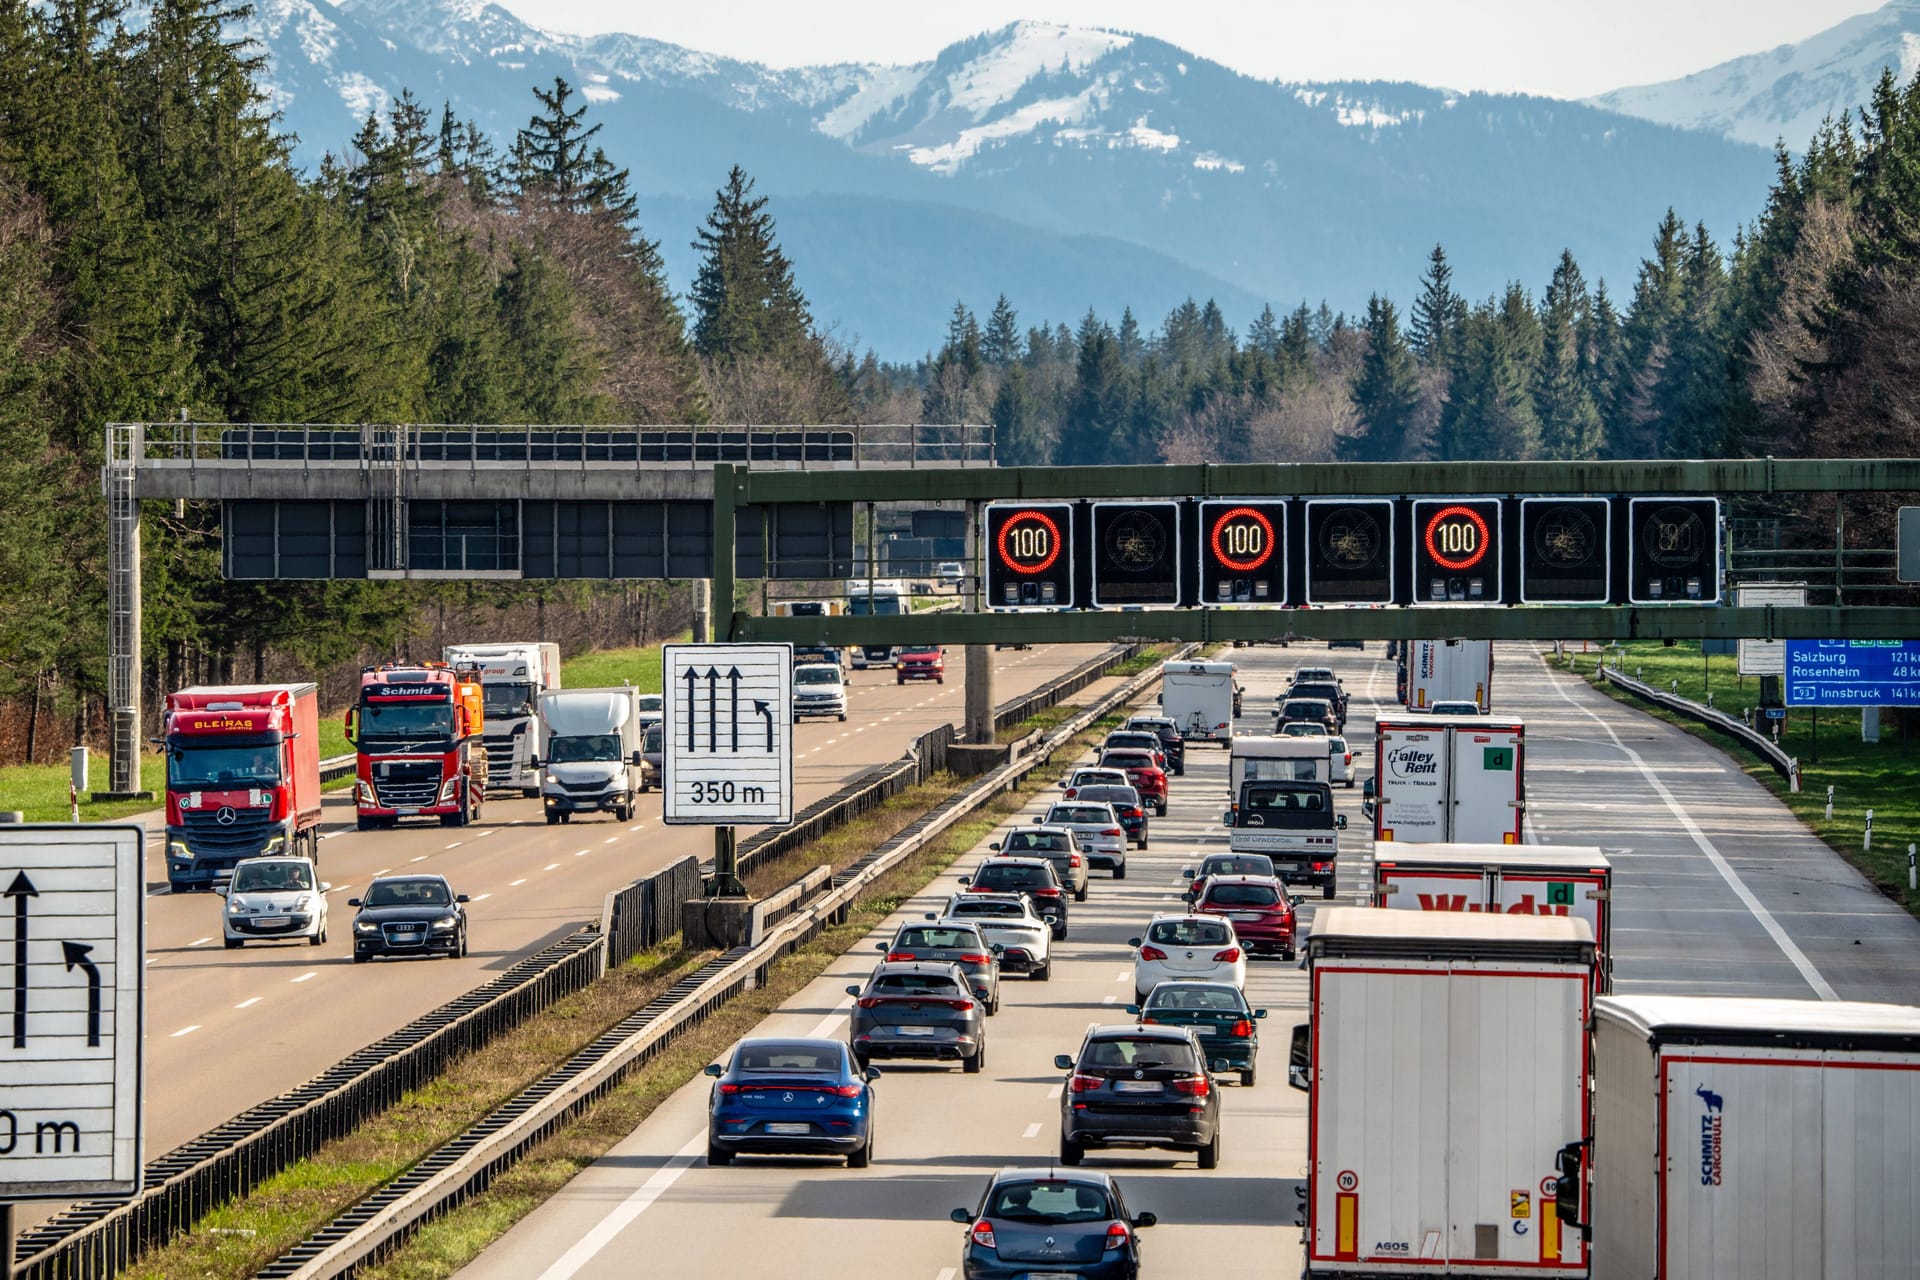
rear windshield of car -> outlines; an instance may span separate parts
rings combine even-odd
[[[1014,832],[1001,847],[1006,852],[1063,853],[1071,851],[1071,838],[1067,833],[1053,832]]]
[[[1110,815],[1102,808],[1087,806],[1054,806],[1048,811],[1047,818],[1048,824],[1074,824],[1087,825],[1107,823],[1111,821]]]
[[[1194,986],[1184,987],[1178,984],[1161,984],[1155,988],[1142,1010],[1243,1011],[1246,1007],[1243,997],[1236,989],[1223,986]]]
[[[1046,886],[1053,884],[1053,875],[1049,868],[1001,865],[988,867],[973,879],[976,885],[994,884],[1022,887]]]
[[[405,906],[414,905],[441,906],[450,904],[452,900],[446,884],[436,881],[376,881],[370,886],[364,901],[370,907]]]
[[[1330,714],[1329,704],[1323,700],[1302,700],[1290,700],[1283,706],[1282,713],[1283,718],[1306,718],[1323,719]]]
[[[1128,732],[1109,735],[1108,745],[1115,748],[1130,747],[1150,751],[1157,750],[1160,745],[1158,736],[1143,732]]]
[[[959,994],[960,988],[950,976],[934,973],[900,973],[880,975],[873,980],[872,989],[885,994],[905,994],[948,995]]]
[[[737,1051],[733,1065],[737,1071],[770,1071],[838,1072],[844,1068],[840,1047],[782,1043],[768,1043],[743,1046]]]
[[[1076,787],[1106,784],[1121,784],[1127,782],[1124,771],[1117,769],[1087,769],[1078,771],[1070,778],[1070,785]]]
[[[976,900],[957,903],[952,914],[964,916],[1023,917],[1026,913],[1021,905],[1016,903]]]
[[[1158,944],[1188,947],[1223,945],[1228,942],[1229,932],[1226,923],[1216,920],[1185,919],[1157,921],[1149,928],[1148,941]]]
[[[1104,765],[1121,769],[1137,769],[1154,767],[1152,757],[1145,752],[1125,751],[1114,751],[1109,753],[1101,760]]]
[[[1321,698],[1336,702],[1339,695],[1338,687],[1330,683],[1316,682],[1295,684],[1293,691],[1294,695],[1303,698]]]
[[[1101,1221],[1115,1216],[1106,1191],[1095,1185],[1061,1182],[1020,1181],[1003,1183],[996,1187],[984,1215],[1017,1223],[1065,1224]]]
[[[1274,865],[1269,857],[1262,855],[1227,855],[1210,857],[1203,862],[1200,872],[1202,876],[1239,874],[1248,875],[1274,875]]]
[[[971,928],[924,926],[904,929],[896,941],[897,946],[922,948],[958,949],[962,948],[973,949],[982,945],[977,931]]]
[[[1140,806],[1140,797],[1138,791],[1131,787],[1124,787],[1103,785],[1083,789],[1080,794],[1084,798],[1091,801],[1095,800],[1117,805],[1135,807]]]
[[[1177,1040],[1116,1038],[1095,1040],[1088,1044],[1084,1060],[1086,1065],[1103,1067],[1195,1067],[1193,1049]]]
[[[1278,892],[1273,886],[1244,884],[1221,884],[1210,887],[1205,895],[1207,904],[1213,906],[1273,906],[1279,902]]]

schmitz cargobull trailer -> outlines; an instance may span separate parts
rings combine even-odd
[[[1565,1228],[1553,1211],[1559,1151],[1589,1137],[1587,1030],[1595,952],[1587,924],[1575,918],[1344,908],[1321,908],[1308,941],[1311,1021],[1294,1029],[1289,1079],[1309,1092],[1306,1274],[1310,1277],[1586,1277],[1588,1248],[1579,1230]]]

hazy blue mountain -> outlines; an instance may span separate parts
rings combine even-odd
[[[1920,0],[1893,0],[1881,9],[1854,17],[1805,40],[1737,58],[1677,80],[1616,90],[1590,100],[1593,105],[1654,121],[1702,130],[1768,146],[1782,139],[1792,151],[1801,151],[1825,118],[1835,118],[1866,103],[1884,68],[1891,68],[1903,86],[1920,70]]]
[[[1217,296],[1232,322],[1243,326],[1264,299],[1283,310],[1304,299],[1355,311],[1375,289],[1408,301],[1433,243],[1445,242],[1465,292],[1485,295],[1516,276],[1540,288],[1563,246],[1572,248],[1588,273],[1625,285],[1669,204],[1725,237],[1760,210],[1770,172],[1763,148],[1634,119],[1587,104],[1383,83],[1284,85],[1247,78],[1157,39],[1023,22],[961,42],[914,67],[842,65],[779,71],[628,35],[582,37],[542,32],[479,0],[261,0],[247,30],[269,53],[271,90],[305,165],[344,149],[369,112],[405,87],[436,110],[444,100],[506,141],[533,111],[532,87],[563,76],[590,97],[608,154],[631,169],[649,234],[663,240],[677,287],[686,287],[691,233],[732,163],[760,180],[822,322],[897,359],[937,346],[955,297],[983,312],[1003,289],[1026,319],[1075,320],[1090,304],[1112,317],[1126,301],[1150,324],[1181,298]]]

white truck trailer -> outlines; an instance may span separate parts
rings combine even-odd
[[[1243,782],[1275,780],[1331,782],[1331,761],[1328,738],[1260,735],[1234,735],[1230,741],[1229,803],[1238,797]]]
[[[1594,1136],[1587,1161],[1576,1146],[1561,1158],[1565,1183],[1584,1177],[1585,1204],[1569,1193],[1562,1212],[1578,1223],[1591,1223],[1593,1276],[1677,1280],[1912,1280],[1920,1268],[1920,1007],[1783,999],[1635,996],[1598,999],[1594,1019]]]
[[[1308,1170],[1305,1221],[1307,1276],[1586,1277],[1589,1250],[1580,1230],[1564,1229],[1553,1206],[1559,1152],[1589,1138],[1586,1034],[1594,950],[1586,923],[1574,918],[1414,912],[1344,907],[1320,909],[1306,947],[1310,972],[1309,1022],[1294,1028],[1289,1081],[1308,1092]]]
[[[1226,747],[1233,737],[1235,666],[1229,662],[1167,661],[1162,666],[1162,714],[1176,721],[1187,744],[1209,741]]]
[[[1372,905],[1390,909],[1504,914],[1569,916],[1586,921],[1596,944],[1600,992],[1610,988],[1611,864],[1601,849],[1593,846],[1378,842],[1374,849]]]
[[[1406,704],[1409,710],[1423,711],[1441,702],[1472,702],[1484,713],[1490,711],[1494,656],[1492,642],[1485,640],[1421,640],[1411,642],[1408,659]]]
[[[1524,723],[1510,718],[1403,715],[1381,717],[1376,721],[1375,840],[1380,841],[1439,843],[1521,843],[1524,834]]]
[[[478,669],[483,699],[483,743],[487,751],[489,792],[502,792],[516,788],[529,798],[539,795],[539,771],[531,762],[546,755],[545,731],[536,711],[542,694],[561,687],[561,659],[558,645],[550,642],[505,642],[448,646],[443,649],[443,660],[454,667],[469,666]]]

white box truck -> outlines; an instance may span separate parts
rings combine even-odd
[[[1524,724],[1515,718],[1407,716],[1382,717],[1376,721],[1375,841],[1442,843],[1521,843],[1524,817]]]
[[[1485,640],[1417,640],[1410,643],[1405,701],[1409,710],[1422,711],[1442,702],[1472,702],[1484,713],[1490,711],[1494,656],[1492,642]]]
[[[548,754],[542,758],[541,801],[548,825],[568,822],[575,813],[607,812],[623,823],[631,820],[637,806],[637,796],[648,789],[654,775],[645,757],[647,723],[643,722],[639,690],[631,686],[611,688],[553,691],[540,697],[539,713],[547,734]]]
[[[1599,990],[1603,992],[1610,986],[1611,864],[1600,848],[1591,846],[1390,842],[1374,845],[1372,906],[1391,909],[1529,915],[1571,916],[1587,922],[1596,946]]]
[[[1592,1231],[1593,1276],[1655,1280],[1912,1280],[1920,1267],[1920,1007],[1785,999],[1633,996],[1597,1000],[1594,1021],[1594,1134],[1587,1161],[1576,1146],[1563,1155],[1563,1185],[1585,1185],[1585,1204],[1569,1193],[1563,1212]]]
[[[1306,946],[1310,976],[1309,1022],[1294,1028],[1288,1081],[1308,1092],[1308,1170],[1304,1220],[1307,1276],[1586,1277],[1588,1243],[1554,1215],[1557,1163],[1562,1148],[1588,1140],[1587,1059],[1593,942],[1584,922],[1573,918],[1416,912],[1343,907],[1320,910]]]
[[[539,795],[539,771],[532,762],[546,755],[546,741],[536,707],[542,694],[561,687],[561,660],[558,645],[550,642],[505,642],[448,646],[443,649],[443,660],[453,667],[470,666],[478,670],[483,696],[483,743],[487,752],[489,792],[517,789],[529,798]]]
[[[1175,721],[1187,743],[1206,742],[1227,746],[1233,735],[1235,667],[1231,662],[1168,661],[1162,664],[1162,714]]]
[[[1273,780],[1332,782],[1329,738],[1261,735],[1234,735],[1230,741],[1229,800],[1238,797],[1243,782]]]

